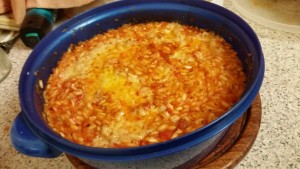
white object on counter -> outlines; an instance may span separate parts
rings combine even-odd
[[[234,6],[240,13],[246,17],[259,23],[265,26],[273,28],[290,32],[300,33],[300,0],[276,0],[278,1],[270,0],[231,0]]]
[[[207,0],[218,5],[223,6],[224,2],[224,0]]]

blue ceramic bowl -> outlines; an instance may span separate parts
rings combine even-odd
[[[224,8],[205,1],[197,0],[128,0],[111,3],[91,10],[77,16],[64,23],[49,34],[37,45],[28,58],[24,66],[20,77],[19,88],[19,93],[22,111],[16,118],[11,129],[11,141],[14,147],[20,152],[29,156],[46,157],[55,157],[62,153],[67,153],[80,158],[90,164],[95,166],[102,162],[117,165],[126,163],[130,164],[142,162],[144,167],[153,162],[159,165],[166,164],[166,166],[161,166],[158,168],[172,168],[182,164],[196,156],[200,158],[204,157],[218,142],[231,124],[233,123],[247,110],[258,93],[262,83],[264,71],[264,62],[262,50],[257,36],[247,23],[235,14]],[[126,23],[135,23],[148,22],[151,21],[173,21],[206,29],[213,31],[222,36],[230,43],[237,52],[239,57],[243,64],[247,77],[247,86],[246,91],[240,101],[232,108],[222,116],[208,125],[191,133],[166,142],[150,145],[132,148],[95,148],[79,145],[71,142],[63,138],[51,130],[42,118],[44,98],[43,97],[43,89],[38,86],[40,79],[45,84],[54,67],[56,67],[57,63],[70,44],[74,44],[91,38],[95,35],[107,31],[108,29],[117,28]],[[167,163],[171,158],[172,164]]]

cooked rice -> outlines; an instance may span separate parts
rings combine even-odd
[[[236,52],[232,48],[223,38],[209,31],[190,26],[181,25],[177,23],[159,22],[130,25],[124,25],[120,28],[97,35],[91,39],[76,45],[71,45],[69,49],[64,55],[48,80],[45,92],[44,116],[51,128],[62,136],[69,140],[83,145],[97,147],[133,147],[161,142],[175,138],[200,128],[222,115],[238,101],[244,91],[246,78]]]

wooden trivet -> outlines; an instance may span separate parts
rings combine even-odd
[[[197,156],[191,161],[195,163],[191,166],[191,169],[209,169],[213,168],[224,169],[229,169],[233,168],[244,158],[251,148],[256,139],[257,135],[259,131],[261,120],[261,100],[259,94],[253,102],[247,112],[241,117],[233,124],[231,126],[225,135],[212,152],[206,157],[200,161],[197,161]],[[73,156],[66,154],[67,158],[73,165],[77,169],[95,169],[94,167],[90,166],[79,159]]]

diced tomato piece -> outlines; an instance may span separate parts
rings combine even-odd
[[[164,141],[169,140],[170,140],[174,133],[175,132],[170,130],[166,130],[159,133],[159,138]]]
[[[182,119],[181,118],[178,122],[178,125],[177,125],[179,129],[184,130],[187,128],[188,124],[188,122],[186,120]]]

